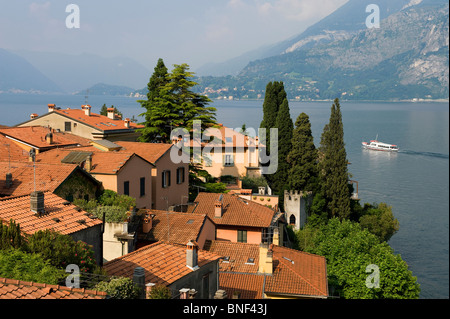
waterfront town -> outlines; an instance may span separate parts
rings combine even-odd
[[[95,114],[89,104],[76,108],[65,108],[49,103],[43,114],[32,113],[24,122],[12,127],[0,126],[0,219],[4,236],[18,224],[22,238],[32,238],[39,234],[57,233],[86,244],[95,263],[88,272],[81,264],[66,264],[65,280],[52,283],[0,277],[0,299],[102,299],[115,298],[114,294],[92,283],[96,277],[107,282],[120,279],[131,281],[136,291],[134,298],[145,299],[161,297],[176,299],[231,299],[326,298],[330,296],[325,257],[293,249],[286,228],[300,229],[305,223],[308,194],[297,191],[285,191],[280,207],[280,196],[272,194],[270,187],[244,188],[243,177],[256,179],[261,176],[261,168],[257,158],[259,139],[235,131],[218,124],[215,129],[221,140],[212,153],[204,152],[205,156],[200,162],[201,170],[225,189],[213,193],[204,187],[191,187],[189,155],[185,161],[175,161],[171,154],[180,154],[194,146],[181,136],[168,143],[146,143],[137,141],[143,126],[122,117],[109,107],[106,115]],[[118,212],[103,199],[107,197],[122,199],[123,213]],[[202,150],[212,146],[203,140],[199,145]],[[93,275],[94,267],[99,275]]]

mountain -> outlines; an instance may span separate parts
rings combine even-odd
[[[98,83],[93,86],[88,88],[88,89],[80,91],[75,93],[75,95],[86,95],[87,93],[90,95],[98,95],[121,96],[128,96],[135,91],[135,89],[128,87],[125,86],[111,85],[103,83]]]
[[[367,5],[373,3],[373,0],[351,0],[329,15],[308,28],[303,32],[298,35],[272,45],[268,45],[249,52],[221,63],[211,63],[201,66],[196,70],[196,74],[200,76],[214,76],[237,75],[246,65],[252,61],[291,52],[303,48],[310,48],[316,45],[348,38],[366,27],[365,22],[367,16],[366,9]],[[380,0],[376,2],[380,9],[380,16],[382,18],[399,11],[411,1],[409,0]]]
[[[113,57],[109,58],[85,53],[76,55],[51,52],[19,51],[14,52],[27,60],[44,74],[60,85],[66,92],[71,93],[83,90],[98,83],[114,82],[110,85],[125,86],[136,88],[141,88],[147,84],[152,72],[143,65],[128,57]]]
[[[6,50],[0,48],[0,92],[23,93],[58,93],[62,92],[62,89],[23,58]]]
[[[220,78],[204,77],[198,80],[202,89],[217,92],[224,83],[234,85],[224,92],[235,97],[251,97],[258,93],[263,94],[265,84],[273,80],[283,81],[290,98],[296,98],[301,100],[316,99],[332,99],[336,97],[347,99],[387,100],[421,98],[430,99],[448,99],[449,32],[448,21],[448,2],[441,0],[415,0],[409,1],[391,0],[390,14],[380,22],[382,27],[370,29],[364,27],[358,31],[358,27],[344,29],[340,27],[327,28],[329,32],[334,31],[348,32],[345,36],[324,41],[315,39],[313,44],[306,45],[305,39],[311,39],[311,34],[319,34],[306,30],[304,35],[292,40],[279,48],[286,48],[283,53],[251,62],[235,77],[224,77]],[[336,13],[320,22],[321,27],[313,26],[312,30],[324,30],[323,26],[336,19]],[[347,2],[345,10],[357,0]],[[346,21],[354,20],[349,17]]]

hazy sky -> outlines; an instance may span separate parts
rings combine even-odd
[[[44,0],[40,1],[18,0],[0,0],[0,47],[9,50],[26,50],[50,52],[60,52],[77,54],[85,52],[107,57],[114,56],[127,56],[135,59],[152,70],[158,57],[162,57],[168,66],[174,63],[188,63],[193,69],[209,62],[220,62],[267,44],[273,44],[298,34],[314,23],[326,16],[349,0],[163,0],[156,1],[148,0],[89,0]],[[80,28],[67,29],[66,24],[66,6],[72,3],[78,5],[80,12]]]

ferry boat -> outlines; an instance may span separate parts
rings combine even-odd
[[[376,139],[377,140],[371,140],[370,143],[364,142],[362,142],[362,147],[365,149],[381,151],[393,152],[397,152],[399,151],[399,147],[397,145],[385,143],[381,142]]]

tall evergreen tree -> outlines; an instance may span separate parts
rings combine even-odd
[[[292,143],[292,148],[288,154],[287,161],[290,166],[288,177],[288,185],[290,190],[306,191],[310,191],[314,192],[318,191],[318,182],[317,151],[315,147],[311,130],[311,126],[308,115],[302,112],[298,117],[295,123],[295,128],[293,132]]]
[[[288,179],[290,166],[287,160],[288,155],[292,148],[292,144],[293,124],[290,114],[289,104],[287,99],[285,98],[279,108],[274,127],[278,129],[278,166],[277,170],[273,175],[270,182],[273,190],[280,195],[283,195],[285,189],[287,189],[287,181]]]
[[[164,64],[161,58],[157,65],[148,85],[147,101],[138,101],[144,107],[148,110],[140,116],[145,116],[145,128],[141,129],[142,136],[140,138],[141,141],[146,142],[154,141],[158,135],[162,142],[170,142],[170,136],[171,130],[177,127],[185,128],[191,131],[194,120],[202,120],[202,128],[215,123],[215,108],[206,106],[212,101],[207,97],[196,93],[191,90],[197,83],[192,81],[193,73],[189,71],[189,67],[187,64],[175,65],[172,73],[167,73],[167,69]]]
[[[170,122],[170,117],[171,113],[166,105],[160,100],[161,94],[161,90],[168,82],[168,70],[164,63],[163,59],[160,58],[155,66],[154,71],[147,85],[147,100],[141,100],[137,101],[147,110],[139,116],[145,116],[144,128],[140,130],[141,135],[138,139],[143,142],[152,142],[157,140],[157,136],[160,136],[162,139],[167,138],[170,133],[170,128],[165,126]]]
[[[339,99],[335,99],[331,109],[331,113],[329,122],[324,128],[321,139],[321,145],[320,150],[321,154],[320,166],[321,188],[323,196],[327,203],[328,212],[331,217],[338,217],[341,219],[349,218],[351,212],[350,207],[350,195],[348,183],[348,174],[347,167],[348,163],[346,155],[342,117],[340,109]]]

